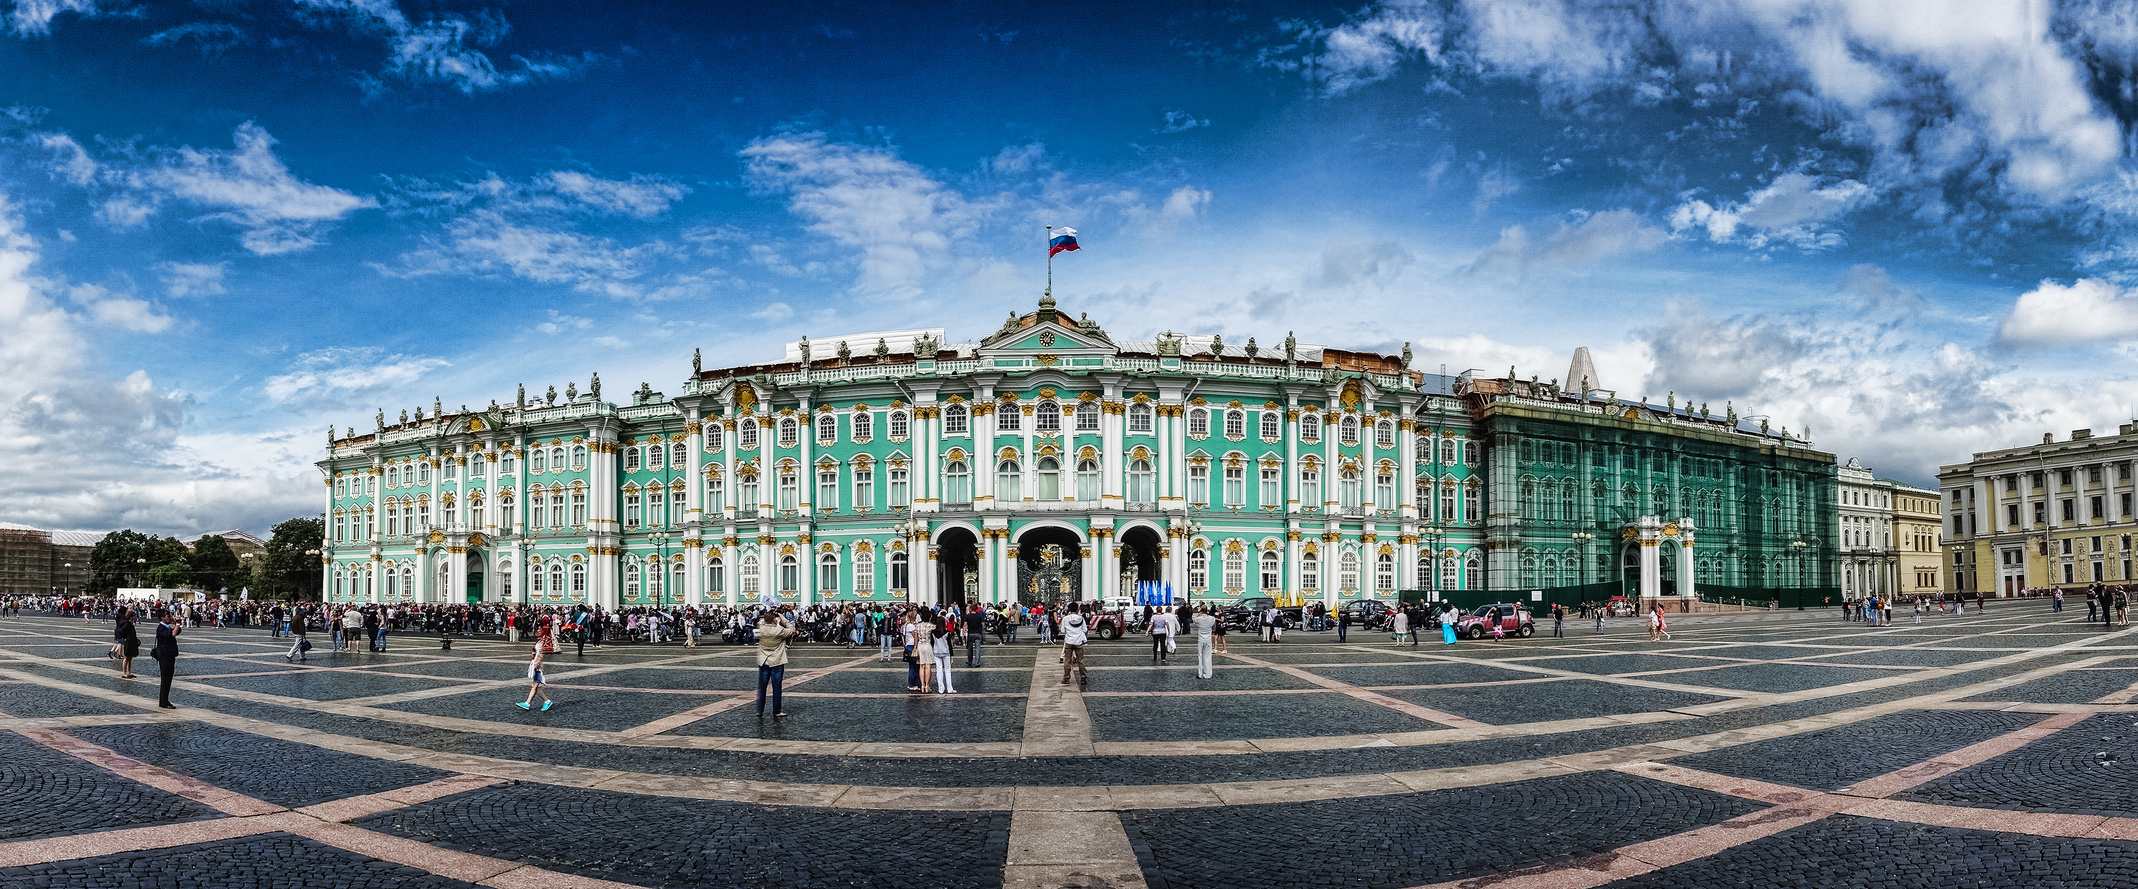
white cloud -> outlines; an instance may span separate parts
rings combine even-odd
[[[503,69],[478,47],[494,44],[510,31],[510,25],[500,15],[485,10],[472,19],[449,13],[418,22],[410,19],[390,0],[293,0],[299,9],[322,19],[341,21],[353,32],[381,39],[388,50],[387,72],[409,82],[440,82],[469,95],[515,86],[575,78],[604,58],[592,52],[573,56],[511,56],[511,64]]]
[[[445,239],[403,255],[398,266],[374,265],[381,273],[402,277],[449,274],[482,274],[504,272],[541,283],[569,285],[581,291],[625,298],[641,297],[644,291],[632,283],[645,274],[648,257],[668,249],[658,242],[627,248],[610,239],[513,221],[497,210],[480,210],[448,223]]]
[[[82,309],[87,319],[101,326],[142,333],[159,333],[171,327],[172,319],[147,301],[114,292],[106,288],[90,284],[77,284],[67,289],[68,298]]]
[[[1318,283],[1325,287],[1345,287],[1355,284],[1385,286],[1390,283],[1414,262],[1415,256],[1395,240],[1374,242],[1350,242],[1330,244],[1323,250]]]
[[[566,315],[554,309],[548,310],[549,320],[536,325],[536,330],[544,334],[553,335],[574,330],[585,330],[591,328],[592,322],[590,318]]]
[[[65,134],[46,133],[35,137],[36,142],[53,153],[52,172],[54,176],[78,186],[88,186],[96,176],[99,167],[78,142]]]
[[[750,317],[773,323],[781,322],[791,319],[794,315],[793,307],[784,302],[773,302],[765,305],[757,311],[750,314]]]
[[[104,4],[98,0],[16,0],[13,11],[7,17],[10,28],[20,37],[43,36],[49,34],[53,20],[61,13],[72,13],[82,17],[91,17],[100,13]]]
[[[2138,294],[2101,279],[2085,278],[2066,286],[2053,281],[2044,281],[2035,289],[2020,296],[1998,330],[1998,338],[2006,343],[2039,345],[2067,344],[2124,339],[2138,335]]]
[[[221,295],[225,292],[224,281],[226,265],[222,263],[190,263],[164,262],[156,266],[164,283],[167,295],[174,297],[205,296]]]
[[[1153,132],[1164,134],[1172,134],[1210,125],[1210,120],[1206,118],[1198,118],[1188,112],[1175,109],[1169,109],[1164,112],[1162,125]]]
[[[139,179],[170,197],[219,211],[210,217],[232,222],[244,229],[240,242],[255,253],[267,255],[303,249],[316,243],[318,228],[361,209],[378,205],[373,199],[298,180],[272,150],[274,139],[254,122],[242,123],[234,133],[235,149],[228,152],[184,147],[166,156],[160,164],[141,173]]]
[[[1826,226],[1874,199],[1871,187],[1853,179],[1826,181],[1799,171],[1778,175],[1773,182],[1749,194],[1743,202],[1727,202],[1718,207],[1699,199],[1689,200],[1672,211],[1671,221],[1674,231],[1701,229],[1715,242],[1741,241],[1756,249],[1777,241],[1804,249],[1823,249],[1838,246],[1843,237]]]
[[[1332,93],[1339,93],[1389,77],[1403,61],[1416,56],[1438,64],[1445,26],[1436,4],[1411,0],[1407,2],[1388,2],[1372,8],[1372,13],[1330,30],[1321,37],[1322,53],[1314,59],[1316,71]]]
[[[1162,218],[1172,221],[1186,221],[1198,217],[1209,204],[1212,196],[1210,191],[1189,186],[1180,186],[1169,194],[1161,209]]]
[[[1560,221],[1554,230],[1540,238],[1532,236],[1524,226],[1517,225],[1504,228],[1498,240],[1462,269],[1465,274],[1500,274],[1519,279],[1535,274],[1576,269],[1617,257],[1656,250],[1669,241],[1669,235],[1631,210],[1617,209],[1587,215],[1572,222]]]
[[[673,203],[689,192],[687,188],[655,177],[634,176],[628,181],[604,179],[573,171],[555,171],[546,177],[549,184],[559,192],[599,211],[639,218],[650,218],[663,212]]]
[[[284,372],[268,377],[261,387],[271,401],[286,404],[295,402],[312,403],[353,404],[366,396],[382,394],[408,386],[434,370],[448,366],[448,362],[441,359],[387,353],[372,347],[345,347],[320,350],[299,356]]]
[[[761,137],[741,150],[751,179],[760,188],[788,195],[790,209],[807,220],[809,229],[858,253],[856,289],[866,292],[916,294],[926,274],[947,264],[954,239],[970,235],[981,211],[927,172],[885,149],[829,142],[821,132]]]

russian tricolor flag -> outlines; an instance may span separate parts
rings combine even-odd
[[[1065,227],[1053,230],[1050,241],[1049,258],[1061,252],[1075,251],[1080,249],[1076,239],[1076,231],[1072,228]]]

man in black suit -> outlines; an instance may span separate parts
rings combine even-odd
[[[156,632],[156,640],[151,653],[152,658],[158,662],[160,671],[159,688],[159,707],[166,709],[176,709],[168,700],[175,669],[175,661],[178,655],[177,638],[182,630],[177,618],[169,609],[158,611],[159,622]]]

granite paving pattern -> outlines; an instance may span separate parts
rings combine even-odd
[[[1489,724],[1509,724],[1652,712],[1728,700],[1726,696],[1618,685],[1594,680],[1563,680],[1550,682],[1386,691],[1389,696]]]
[[[1998,887],[2002,889],[2106,889],[2138,885],[2138,842],[2046,837],[1901,823],[1851,816],[1834,816],[1687,863],[1607,884],[1608,889],[1801,889],[1805,887],[1836,887],[1840,889],[1900,889],[1904,887]]]
[[[271,833],[236,840],[84,858],[45,864],[0,868],[0,886],[48,889],[217,889],[224,887],[315,887],[319,889],[479,889],[473,884],[440,876],[416,868],[379,861],[289,834]]]
[[[474,791],[358,820],[360,826],[461,850],[565,872],[651,887],[787,885],[791,886],[998,887],[1009,834],[1009,813],[996,811],[960,812],[849,811],[672,799],[568,788],[515,785]]]
[[[380,792],[448,777],[450,773],[415,765],[351,757],[322,748],[199,724],[167,723],[73,728],[66,733],[146,763],[282,806],[297,807],[356,795]]]
[[[15,840],[222,817],[221,813],[211,807],[123,778],[91,764],[12,733],[0,732],[0,840]],[[0,885],[15,885],[0,878]]]
[[[1938,755],[2028,727],[2043,718],[2042,714],[1948,710],[1910,710],[1824,730],[1719,749],[1672,759],[1672,765],[1824,791],[1836,790],[1869,778],[1925,762]],[[1907,744],[1893,744],[1895,738],[1911,739]]]
[[[2132,817],[2138,810],[2138,790],[2133,790],[2132,771],[2138,768],[2138,713],[2103,713],[2006,754],[1896,795],[1896,798],[1953,805],[2030,811]]]
[[[754,697],[746,704],[676,729],[674,734],[777,738],[824,741],[884,741],[962,743],[1018,741],[1022,736],[1025,701],[1013,698],[981,698],[916,693],[898,698],[797,699],[785,702],[788,718],[758,717]]]
[[[2129,691],[2138,681],[2138,670],[2073,670],[1965,699],[1971,701],[2020,701],[2040,703],[2087,703],[2114,693]]]
[[[1235,698],[1191,698],[1115,697],[1087,698],[1084,705],[1092,720],[1092,737],[1099,741],[1219,740],[1261,737],[1295,737],[1435,730],[1444,726],[1334,692]],[[1099,677],[1093,678],[1093,689],[1106,687]]]

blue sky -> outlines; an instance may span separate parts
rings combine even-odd
[[[1559,377],[1582,344],[1620,395],[1732,405],[1918,484],[1972,452],[2131,421],[2134,347],[2138,14],[2128,4],[1525,0],[1317,4],[643,4],[20,0],[0,10],[0,407],[0,518],[65,529],[253,530],[317,508],[317,460],[328,424],[368,428],[374,411],[510,400],[515,384],[676,388],[696,347],[710,366],[767,360],[795,337],[924,325],[975,340],[1044,285],[1043,225],[1078,227],[1085,249],[1057,262],[1057,297],[1125,338],[1167,329],[1396,351],[1412,341],[1421,367]]]

